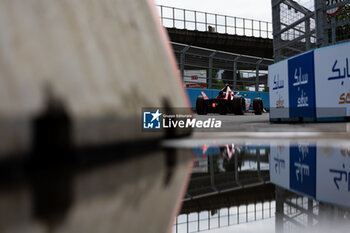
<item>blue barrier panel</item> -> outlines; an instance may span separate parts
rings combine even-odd
[[[305,144],[306,145],[298,144],[300,145],[290,147],[290,188],[296,191],[310,196],[314,198],[316,197],[316,146],[309,145]]]
[[[202,147],[198,147],[194,148],[194,152],[195,156],[203,156],[204,154],[206,155],[221,155],[220,148],[218,147],[208,146],[207,151],[204,153],[203,154],[203,149]]]
[[[314,53],[312,50],[311,52],[292,58],[288,60],[289,97],[290,118],[304,117],[305,118],[309,117],[314,118],[316,117],[315,106],[315,101],[314,66]]]
[[[211,100],[211,98],[215,98],[218,94],[220,90],[210,89],[187,88],[186,88],[189,98],[192,108],[195,109],[196,105],[196,100],[199,95],[201,95],[202,90]],[[246,98],[250,98],[253,103],[253,99],[259,97],[262,99],[264,108],[268,110],[269,110],[269,93],[267,92],[259,92],[243,91],[239,91],[240,95],[248,94],[244,97]]]

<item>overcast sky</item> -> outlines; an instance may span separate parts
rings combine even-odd
[[[271,10],[271,0],[208,0],[154,0],[157,5],[169,6],[188,9],[192,10],[203,11],[213,13],[239,17],[259,20],[271,22],[272,15]]]

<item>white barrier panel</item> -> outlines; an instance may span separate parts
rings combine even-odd
[[[270,115],[274,118],[289,118],[289,103],[288,80],[288,64],[287,59],[278,63],[269,66],[268,71],[269,92],[270,106]]]
[[[289,161],[290,156],[289,152],[290,148],[289,144],[284,145],[272,146],[271,145],[270,154],[270,172],[271,182],[287,189],[289,189],[290,185],[290,176],[289,178],[290,171],[289,167],[290,167]]]
[[[317,198],[322,201],[330,202],[336,204],[350,206],[350,197],[349,199],[350,191],[350,150],[342,148],[318,148],[317,155]]]
[[[315,84],[316,94],[317,117],[337,117],[350,116],[350,72],[349,68],[350,50],[350,42],[345,44],[319,49],[315,51],[315,72],[316,80]]]

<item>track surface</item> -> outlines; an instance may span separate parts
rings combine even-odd
[[[187,144],[190,146],[198,142],[202,143],[202,140],[206,140],[224,143],[224,142],[228,141],[260,143],[273,143],[296,142],[320,142],[324,144],[331,145],[336,144],[350,146],[350,122],[319,123],[295,123],[291,124],[283,123],[269,123],[269,114],[265,113],[259,116],[252,113],[246,113],[245,115],[241,116],[231,114],[225,115],[214,114],[202,115],[195,114],[194,117],[197,119],[205,120],[209,118],[214,118],[222,121],[222,129],[195,129],[189,142],[182,142],[178,145],[183,145]]]
[[[285,123],[269,123],[269,114],[265,113],[262,115],[255,115],[252,113],[245,113],[245,115],[235,115],[231,114],[225,115],[214,114],[202,115],[195,115],[195,118],[203,120],[210,118],[214,118],[222,121],[223,129],[215,131],[228,132],[289,132],[309,132],[340,133],[344,133],[350,130],[350,123],[343,122],[327,123],[293,123],[289,124]],[[196,130],[199,131],[206,131],[204,130]]]

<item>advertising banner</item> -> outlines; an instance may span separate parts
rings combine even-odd
[[[315,84],[316,94],[317,117],[337,117],[350,116],[350,69],[349,65],[350,55],[350,43],[319,49],[315,51],[315,70],[316,80]]]
[[[290,117],[293,118],[304,117],[308,117],[312,118],[316,116],[315,109],[315,87],[314,56],[314,52],[312,51],[307,53],[293,58],[288,60],[289,96]]]
[[[289,103],[288,80],[288,64],[287,59],[278,63],[269,66],[268,71],[268,76],[270,108],[270,118],[289,118]]]
[[[208,173],[208,156],[206,155],[202,155],[204,156],[195,156],[193,163],[192,173]]]
[[[205,70],[184,70],[184,79],[185,87],[188,88],[207,88],[207,71]]]

